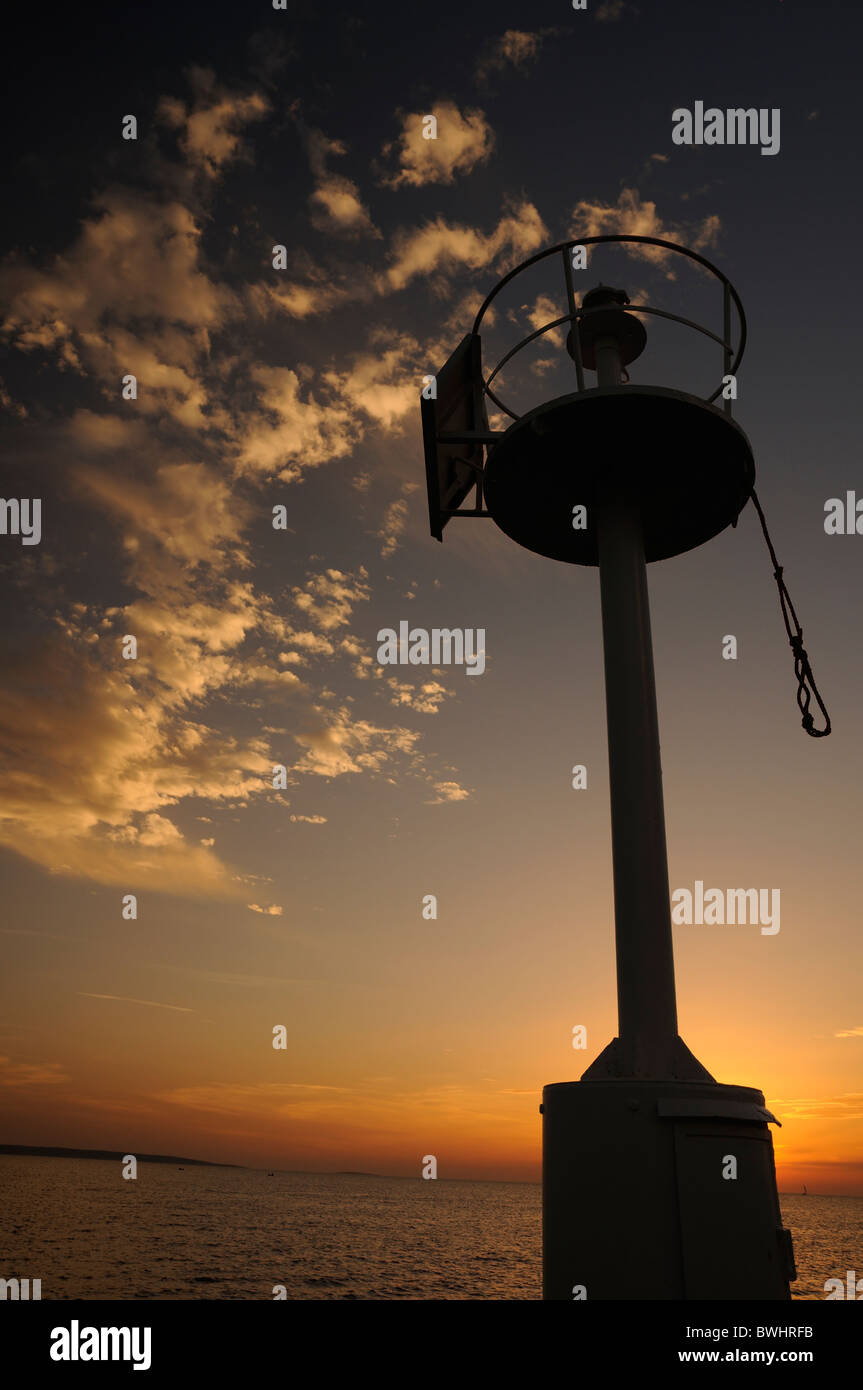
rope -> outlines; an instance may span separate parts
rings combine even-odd
[[[830,718],[816,685],[807,653],[803,646],[803,633],[783,578],[783,568],[779,564],[768,530],[763,511],[753,488],[751,496],[759,518],[773,565],[773,572],[778,588],[781,608],[787,634],[794,656],[795,673],[798,681],[797,702],[802,715],[802,726],[810,736],[818,738],[828,736],[831,731]],[[811,695],[814,695],[825,721],[825,728],[819,729],[814,728],[814,717],[809,710]]]

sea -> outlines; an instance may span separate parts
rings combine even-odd
[[[0,1160],[0,1277],[40,1279],[42,1300],[272,1300],[279,1285],[289,1300],[540,1300],[541,1189],[538,1184],[392,1178],[360,1174],[314,1174],[139,1162],[137,1179],[123,1181],[118,1160],[1,1155]],[[799,1279],[792,1286],[794,1299],[825,1300],[825,1281],[858,1269],[863,1279],[863,1197],[781,1196],[784,1224],[792,1230]]]

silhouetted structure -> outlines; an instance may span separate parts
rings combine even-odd
[[[689,249],[649,236],[603,236],[575,239],[537,254],[504,277],[487,297],[472,328],[421,401],[431,528],[438,540],[451,516],[489,516],[517,543],[552,558],[600,568],[610,776],[619,1031],[578,1082],[552,1084],[543,1090],[543,1254],[545,1299],[788,1299],[794,1269],[790,1235],[781,1225],[768,1113],[759,1090],[717,1083],[691,1053],[677,1033],[669,886],[646,564],[691,550],[735,523],[753,488],[755,472],[750,442],[731,416],[731,392],[722,389],[735,376],[745,348],[745,318],[738,294],[720,270]],[[722,335],[650,305],[630,306],[626,292],[599,285],[576,306],[572,249],[602,242],[644,243],[684,255],[719,278],[723,291]],[[526,337],[506,354],[486,380],[481,369],[480,327],[491,302],[513,277],[550,255],[561,257],[569,311]],[[674,320],[714,339],[722,348],[723,380],[707,400],[666,387],[630,385],[624,368],[643,353],[648,335],[633,311]],[[570,324],[567,348],[574,361],[577,390],[519,416],[490,387],[503,366],[525,345],[562,324]],[[514,420],[505,432],[489,431],[485,398]],[[732,347],[732,304],[739,318],[738,345]],[[596,372],[597,387],[585,390],[584,369]],[[578,508],[585,508],[585,525],[573,523]],[[475,488],[475,506],[461,506]]]

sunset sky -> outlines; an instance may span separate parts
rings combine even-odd
[[[541,1086],[578,1077],[616,1032],[611,856],[598,575],[523,552],[489,521],[452,521],[442,546],[429,537],[418,394],[467,331],[486,292],[515,263],[565,238],[628,231],[683,242],[719,264],[741,292],[751,331],[734,414],[754,445],[758,490],[835,730],[828,740],[805,736],[768,554],[753,509],[712,543],[649,568],[672,887],[779,888],[782,928],[675,926],[680,1035],[718,1081],[758,1086],[783,1127],[773,1130],[780,1190],[863,1194],[861,590],[863,537],[824,534],[825,502],[863,486],[859,456],[860,364],[859,20],[847,4],[749,0],[707,6],[668,0],[403,5],[143,6],[34,11],[31,55],[5,91],[5,206],[0,288],[3,497],[42,498],[41,543],[0,535],[4,587],[0,826],[3,878],[0,1076],[3,1142],[175,1153],[258,1166],[415,1174],[434,1153],[440,1177],[539,1178]],[[659,257],[602,248],[576,286],[579,295],[602,278],[659,307],[721,329],[720,291],[700,272]],[[486,671],[377,665],[378,629],[410,625],[485,629]],[[710,394],[721,377],[720,350],[684,328],[655,321],[631,379]],[[674,145],[671,111],[695,104],[781,109],[781,148]],[[483,347],[487,367],[534,326],[565,312],[562,277],[538,268],[501,299]],[[504,379],[519,410],[574,388],[570,359],[546,337]],[[425,113],[437,115],[438,140],[421,138]],[[571,789],[575,763],[587,765],[588,789]],[[571,1048],[575,1024],[588,1027],[587,1052]],[[737,635],[738,660],[722,660],[724,635]],[[422,919],[425,894],[438,896],[438,920]],[[137,895],[137,921],[122,918],[123,895]],[[138,659],[123,660],[123,635],[137,636]],[[662,469],[662,452],[645,447],[644,469]],[[127,373],[138,377],[138,399],[121,399]],[[125,115],[137,116],[138,140],[122,139]]]

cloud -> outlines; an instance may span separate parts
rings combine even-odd
[[[200,597],[196,597],[195,586],[182,584],[168,567],[148,580],[137,565],[134,570],[143,594],[125,607],[122,618],[123,631],[136,635],[139,650],[134,669],[137,680],[147,679],[153,703],[169,709],[197,700],[225,686],[250,682],[260,677],[260,669],[236,654],[248,633],[268,623],[268,601],[256,595],[250,584],[213,575],[200,576]],[[199,741],[207,735],[200,727],[195,732],[187,731],[189,739]],[[285,684],[293,678],[287,673],[277,673]]]
[[[624,0],[602,0],[596,10],[594,17],[597,22],[615,22],[621,19],[626,11],[631,10],[636,13],[635,7],[629,4]]]
[[[403,769],[428,781],[415,733],[358,716],[351,695],[340,697],[301,678],[323,659],[366,681],[372,657],[349,629],[354,611],[372,595],[365,568],[292,571],[286,590],[292,610],[256,586],[267,581],[254,544],[266,541],[269,506],[254,495],[264,482],[298,483],[312,469],[349,456],[369,429],[398,433],[416,408],[418,387],[431,350],[408,334],[378,328],[353,353],[314,367],[295,359],[290,367],[259,360],[256,319],[294,310],[301,315],[347,299],[395,293],[421,274],[483,267],[532,246],[545,229],[531,205],[512,206],[489,233],[443,224],[400,233],[387,270],[319,266],[297,253],[305,285],[228,287],[205,261],[202,241],[209,214],[209,183],[243,152],[241,130],[267,113],[267,101],[248,93],[226,93],[205,70],[195,69],[189,103],[161,102],[160,119],[175,129],[188,169],[161,164],[158,188],[113,186],[98,194],[65,250],[38,263],[16,255],[0,266],[1,334],[26,362],[41,401],[47,364],[66,374],[57,423],[45,422],[31,457],[83,514],[88,550],[46,555],[43,570],[19,564],[15,580],[33,603],[34,636],[12,643],[0,700],[0,747],[9,767],[0,794],[0,844],[52,872],[110,885],[237,900],[257,889],[215,851],[214,837],[186,839],[171,810],[192,799],[240,810],[254,798],[273,797],[272,766],[293,750],[292,776],[387,775]],[[405,524],[412,482],[382,511],[378,537],[386,558],[394,553]],[[109,602],[79,601],[82,566],[97,546]],[[377,667],[378,691],[396,704],[431,713],[443,697],[434,682],[413,694],[385,689]],[[319,132],[310,132],[310,158],[320,181],[342,147]],[[138,400],[121,402],[118,383],[128,371],[138,376]],[[267,708],[255,733],[246,715],[277,698],[278,716]],[[137,638],[137,659],[124,661],[121,645],[126,634]],[[269,735],[297,743],[273,753]],[[62,578],[45,586],[49,563]],[[345,226],[360,217],[343,209]]]
[[[415,686],[400,681],[395,677],[389,677],[386,682],[391,692],[390,703],[396,706],[406,706],[420,713],[434,714],[438,712],[444,699],[454,693],[436,680],[426,682],[419,686]],[[454,784],[436,784],[440,787]],[[460,799],[450,797],[445,799]]]
[[[263,906],[253,903],[248,905],[248,909],[257,913],[270,916],[280,916],[284,913],[282,906],[275,904],[271,904],[267,906]]]
[[[139,593],[123,608],[105,609],[77,602],[30,642],[11,645],[0,700],[0,749],[7,766],[0,797],[0,843],[52,871],[131,889],[144,882],[163,892],[235,899],[244,896],[243,877],[215,853],[211,842],[187,841],[166,810],[190,797],[235,806],[271,794],[272,762],[290,762],[281,751],[274,757],[265,737],[227,733],[220,713],[215,728],[188,707],[208,697],[257,685],[278,687],[282,730],[296,741],[294,775],[379,774],[400,758],[423,776],[415,749],[417,734],[358,718],[346,705],[330,708],[289,667],[313,658],[345,659],[351,668],[367,652],[347,630],[356,607],[371,597],[367,571],[315,570],[289,592],[294,612],[303,623],[286,621],[247,583],[218,573],[238,543],[228,508],[215,508],[216,521],[184,526],[184,507],[167,508],[168,535],[158,537],[147,495],[130,489],[128,505],[118,487],[96,486],[93,493],[111,510],[128,511],[130,572]],[[169,499],[183,498],[208,476],[192,472],[179,488],[156,478]],[[127,632],[138,638],[138,660],[122,661],[119,638]],[[240,651],[252,632],[277,650],[270,657],[266,646]]]
[[[0,298],[7,309],[2,331],[20,350],[60,350],[69,343],[76,361],[79,352],[96,356],[113,342],[110,325],[116,323],[118,311],[128,320],[163,321],[205,333],[223,324],[238,302],[227,289],[216,285],[198,268],[201,230],[192,211],[178,201],[163,201],[143,191],[114,187],[93,197],[93,215],[84,221],[77,239],[67,253],[57,255],[44,267],[31,266],[17,257],[10,258],[0,270]]]
[[[318,1097],[324,1101],[330,1096],[350,1094],[349,1088],[321,1084],[292,1082],[239,1084],[227,1082],[216,1082],[209,1084],[179,1088],[159,1094],[156,1099],[181,1106],[184,1110],[201,1111],[213,1114],[248,1117],[259,1116],[300,1118],[311,1098]]]
[[[93,993],[78,991],[79,997],[127,1003],[189,1014],[197,1012],[189,1008],[170,1005],[159,1002],[109,994]]]
[[[243,126],[263,118],[270,111],[270,104],[264,96],[255,92],[245,95],[229,92],[218,84],[212,71],[194,66],[188,74],[196,96],[190,108],[174,97],[163,97],[157,105],[157,118],[179,132],[179,145],[190,165],[210,179],[215,178],[227,163],[240,157],[249,158],[242,144],[240,131]]]
[[[541,246],[549,235],[537,210],[531,203],[522,202],[503,215],[495,229],[489,234],[461,225],[447,223],[441,216],[416,229],[399,233],[395,238],[389,267],[378,280],[379,290],[401,290],[419,275],[430,275],[435,272],[454,273],[458,271],[497,268],[502,270]]]
[[[721,227],[720,220],[716,215],[708,216],[698,223],[687,225],[664,221],[659,217],[654,201],[644,200],[635,188],[623,188],[615,205],[583,200],[576,205],[571,218],[569,237],[621,234],[649,236],[685,244],[698,252],[716,244]],[[650,246],[624,245],[623,249],[631,256],[658,265],[665,265],[674,254],[662,248]],[[665,270],[669,279],[675,279],[675,270]]]
[[[347,624],[356,603],[369,600],[370,594],[367,572],[362,565],[356,575],[333,569],[310,575],[303,586],[297,586],[292,589],[292,598],[295,607],[316,626],[327,633]]]
[[[307,815],[291,814],[290,817],[291,822],[314,824],[323,824],[327,823],[327,818],[320,815]]]
[[[382,542],[380,553],[383,558],[389,558],[398,548],[400,538],[406,526],[408,513],[408,497],[419,488],[419,484],[405,483],[402,487],[400,496],[389,504],[385,511],[383,523],[377,535]]]
[[[440,781],[433,784],[435,796],[425,804],[435,805],[464,800],[469,798],[471,793],[454,781]]]
[[[307,282],[290,282],[281,277],[277,287],[265,283],[250,286],[246,293],[251,305],[264,315],[273,307],[291,318],[300,320],[325,314],[345,304],[370,298],[373,292],[362,269],[351,277],[340,279],[337,271],[328,272],[320,267],[312,266],[307,269]]]
[[[395,155],[399,167],[395,173],[383,175],[381,181],[385,186],[395,189],[405,186],[416,187],[431,183],[453,184],[457,175],[468,174],[476,165],[488,159],[494,147],[494,134],[483,111],[476,109],[466,109],[463,115],[452,101],[439,101],[426,113],[399,113],[402,129],[398,139],[383,146],[382,155],[386,160]],[[424,115],[434,115],[437,122],[437,137],[432,139],[423,138]]]
[[[77,409],[66,424],[66,429],[71,439],[76,443],[84,446],[86,451],[98,454],[126,449],[142,443],[147,436],[140,420],[116,415],[99,415],[88,409]]]
[[[319,632],[295,630],[287,627],[283,636],[291,646],[301,648],[300,652],[293,651],[279,654],[279,661],[294,664],[300,664],[309,656],[333,656],[337,649],[335,643]]]
[[[309,469],[350,454],[361,434],[348,405],[337,400],[319,401],[311,391],[303,392],[298,375],[293,369],[259,364],[250,368],[249,376],[257,391],[257,405],[237,414],[231,425],[235,473],[249,476],[274,475],[284,482],[296,481]]]
[[[824,1118],[836,1120],[857,1120],[863,1118],[863,1092],[858,1093],[846,1093],[834,1098],[825,1097],[801,1099],[792,1099],[778,1098],[770,1102],[780,1114],[796,1119]]]
[[[369,214],[360,197],[358,186],[345,176],[332,173],[327,167],[328,156],[344,156],[348,149],[343,142],[329,138],[319,130],[310,129],[305,132],[306,144],[310,165],[315,181],[315,188],[309,199],[312,212],[312,223],[319,230],[350,237],[365,235],[379,238],[382,234],[374,225]]]
[[[69,1080],[60,1063],[32,1063],[16,1062],[5,1056],[0,1058],[0,1087],[15,1088],[26,1088],[32,1086],[53,1085]]]
[[[532,306],[522,305],[522,311],[532,330],[538,330],[545,324],[553,321],[561,316],[561,305],[554,300],[549,294],[541,293],[537,297]],[[561,326],[543,335],[540,341],[562,347],[564,343],[564,336]]]
[[[302,1150],[319,1160],[326,1155],[333,1166],[343,1166],[349,1152],[370,1154],[369,1161],[385,1163],[393,1141],[401,1151],[406,1136],[431,1120],[435,1133],[448,1133],[447,1152],[464,1141],[465,1133],[476,1139],[511,1125],[515,1114],[528,1121],[529,1106],[526,1098],[538,1092],[509,1093],[487,1084],[430,1084],[406,1090],[388,1076],[362,1077],[349,1086],[297,1081],[236,1083],[219,1081],[162,1091],[155,1099],[191,1111],[230,1120],[224,1129],[235,1134],[238,1119],[246,1133],[259,1133],[272,1143],[273,1121],[287,1126],[286,1156],[296,1152],[297,1141],[314,1146]],[[370,1135],[383,1147],[369,1149]]]
[[[15,401],[0,380],[0,403],[5,411],[16,414],[21,420],[27,418],[29,414],[27,407],[23,403]]]
[[[352,364],[342,371],[331,370],[323,374],[323,380],[352,412],[361,411],[375,426],[390,431],[399,431],[407,417],[416,413],[423,370],[427,368],[429,354],[413,336],[380,327],[369,338],[371,350],[355,355]]]
[[[242,298],[211,279],[201,267],[201,224],[194,211],[180,202],[116,186],[93,198],[93,209],[70,248],[42,266],[32,265],[13,255],[0,269],[0,337],[22,353],[50,356],[57,370],[86,376],[130,417],[126,428],[115,415],[107,424],[97,424],[92,412],[80,411],[71,427],[79,441],[101,450],[141,440],[141,417],[167,418],[182,428],[204,432],[218,423],[218,406],[209,397],[211,335],[244,311]],[[120,399],[120,384],[127,375],[136,376],[138,399],[124,403]]]
[[[670,155],[662,153],[652,153],[645,160],[639,172],[634,181],[634,187],[639,190],[655,171],[657,165],[665,165],[670,163]],[[684,197],[688,197],[687,193]]]
[[[280,977],[273,975],[261,976],[235,972],[219,972],[177,967],[160,966],[210,983],[230,985],[237,985],[248,988],[270,988],[288,984],[304,984],[315,983],[314,980],[296,977]]]
[[[834,1034],[834,1037],[839,1038],[863,1037],[863,1026],[861,1026],[845,1030],[840,1031]]]
[[[246,299],[262,316],[273,310],[299,320],[318,317],[348,303],[359,303],[401,292],[420,275],[435,276],[434,289],[439,296],[448,292],[448,274],[492,268],[503,271],[548,241],[548,232],[534,204],[524,200],[508,204],[498,224],[490,233],[448,221],[441,216],[414,227],[398,229],[391,240],[384,269],[368,265],[355,266],[350,273],[309,263],[303,271],[306,278],[273,286],[263,282],[247,288]],[[369,344],[380,349],[376,358],[387,357],[379,368],[367,353],[356,354],[354,371],[378,372],[382,369],[399,372],[395,351],[381,348],[391,330],[377,329],[369,334]],[[479,305],[483,296],[467,290],[441,327],[441,341],[446,340]],[[330,371],[325,378],[330,387],[345,381],[346,390],[351,388],[345,372]],[[419,346],[410,335],[401,334],[400,345],[410,351]],[[423,345],[422,370],[426,369],[430,347],[439,348],[437,343]],[[360,429],[348,439],[351,448],[362,434]],[[492,309],[485,318],[490,327],[495,317]]]
[[[419,737],[417,733],[403,728],[382,728],[366,720],[354,720],[346,706],[332,712],[319,709],[309,711],[306,719],[292,730],[293,736],[305,751],[294,769],[298,772],[330,777],[339,775],[378,772],[397,754],[411,754]]]
[[[509,28],[493,43],[488,51],[477,63],[476,78],[481,85],[485,84],[493,73],[500,72],[509,67],[524,68],[537,57],[544,37],[550,31],[528,32]]]
[[[149,470],[146,479],[139,480],[110,469],[84,465],[75,469],[75,479],[114,517],[126,526],[135,551],[149,541],[186,566],[211,564],[216,560],[246,563],[242,534],[253,512],[249,504],[238,499],[229,481],[204,463],[158,464]],[[90,412],[78,412],[69,426],[74,433],[80,433],[82,419]],[[146,565],[153,563],[153,546],[147,547]]]
[[[176,710],[177,692],[135,689],[127,662],[101,663],[99,641],[82,645],[81,634],[89,625],[80,613],[67,633],[46,631],[37,641],[9,645],[0,704],[0,745],[6,768],[0,799],[0,843],[53,871],[129,887],[148,880],[160,891],[235,897],[240,893],[233,871],[205,848],[188,842],[161,810],[189,796],[228,799],[263,789],[263,774],[272,767],[261,742],[253,738],[239,740],[182,717]]]
[[[162,847],[168,845],[176,846],[183,841],[182,833],[172,821],[156,813],[151,813],[144,816],[139,827],[127,826],[113,833],[113,838],[134,842],[144,846]]]

